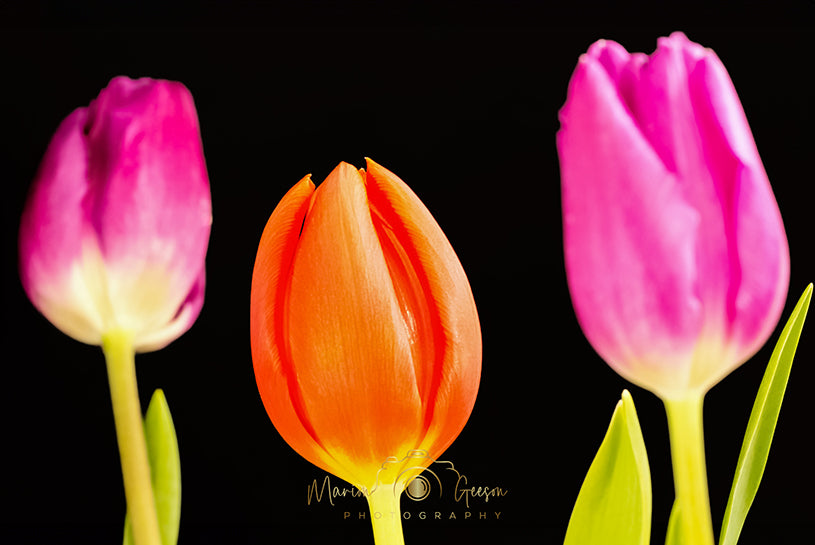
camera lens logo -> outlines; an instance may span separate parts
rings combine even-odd
[[[399,496],[404,489],[405,495],[413,501],[418,502],[426,499],[432,495],[441,498],[443,491],[442,480],[437,470],[452,470],[458,477],[458,472],[452,467],[452,463],[433,459],[428,456],[426,451],[420,450],[411,450],[404,458],[389,457],[383,464],[378,475],[378,483],[380,478],[392,471],[398,471],[393,480],[394,491]],[[433,465],[432,469],[427,466]]]
[[[427,478],[422,475],[420,475],[413,478],[408,485],[405,491],[405,495],[413,501],[421,501],[425,499],[430,495],[431,489],[431,485]]]

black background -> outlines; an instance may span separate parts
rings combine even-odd
[[[312,2],[294,4],[197,2],[174,6],[38,3],[3,6],[0,43],[2,74],[2,275],[3,348],[0,543],[118,543],[125,506],[104,363],[99,348],[82,345],[57,331],[27,301],[16,272],[16,233],[28,186],[55,128],[75,107],[87,105],[116,74],[182,80],[196,99],[211,182],[214,221],[207,261],[208,284],[204,310],[190,331],[162,351],[137,356],[142,405],[156,387],[165,389],[179,436],[184,481],[180,545],[211,543],[372,543],[369,521],[343,520],[343,511],[366,511],[364,500],[343,500],[335,506],[306,506],[306,485],[324,475],[290,449],[273,428],[259,400],[252,369],[248,330],[251,271],[262,228],[283,193],[309,171],[318,182],[341,160],[361,166],[367,155],[405,179],[432,212],[459,255],[470,280],[480,315],[484,342],[482,383],[470,422],[445,455],[474,484],[502,487],[508,494],[485,505],[475,500],[471,513],[501,511],[501,520],[462,520],[464,508],[450,499],[438,508],[457,521],[407,520],[406,543],[561,543],[573,503],[623,387],[633,391],[649,453],[654,489],[653,543],[662,543],[673,494],[664,410],[655,396],[624,381],[600,360],[581,333],[571,307],[563,267],[558,164],[555,145],[558,112],[578,56],[599,38],[615,39],[631,51],[653,52],[657,37],[678,29],[719,53],[738,90],[782,212],[790,243],[792,274],[785,319],[806,284],[813,280],[811,193],[815,116],[812,87],[814,2],[744,3],[741,8],[654,5],[623,9],[575,3],[546,7],[544,3],[476,2],[466,5]],[[811,325],[805,329],[762,485],[740,543],[794,543],[813,533],[812,404],[815,345]],[[714,526],[720,524],[749,412],[779,327],[766,348],[712,390],[706,400],[707,455]],[[403,499],[404,508],[416,514],[422,508]]]

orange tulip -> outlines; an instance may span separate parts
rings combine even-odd
[[[367,172],[341,162],[317,190],[308,175],[287,193],[270,217],[262,236],[254,268],[251,295],[251,340],[255,374],[263,403],[276,429],[293,449],[314,464],[370,493],[377,486],[391,484],[399,469],[377,475],[390,456],[400,460],[416,448],[427,452],[424,467],[447,448],[462,430],[474,405],[480,378],[481,342],[479,322],[470,286],[457,256],[434,218],[407,185],[392,173],[368,159]],[[415,466],[415,458],[403,463]]]

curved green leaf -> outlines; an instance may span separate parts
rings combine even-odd
[[[151,474],[151,479],[161,537],[162,545],[176,545],[179,531],[181,493],[180,460],[176,434],[169,408],[162,390],[158,388],[153,394],[146,413],[144,426]],[[126,515],[123,545],[134,545],[130,518]]]
[[[633,401],[628,391],[623,391],[621,400],[616,407],[606,435],[589,469],[580,491],[569,522],[564,545],[647,545],[650,540],[651,512],[652,505],[650,471],[645,446]]]
[[[751,413],[740,454],[730,495],[724,516],[719,545],[736,545],[749,509],[754,499],[763,475],[790,372],[792,363],[812,296],[813,287],[811,283],[803,293],[783,330],[769,362]]]

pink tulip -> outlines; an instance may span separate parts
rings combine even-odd
[[[582,56],[570,83],[567,101],[560,114],[561,128],[557,140],[561,164],[566,270],[577,318],[593,347],[619,374],[667,399],[704,392],[757,351],[765,343],[780,317],[790,279],[788,247],[781,216],[736,92],[725,69],[715,53],[676,33],[659,40],[655,54],[630,53],[613,41],[598,41]]]
[[[211,223],[211,199],[196,111],[189,91],[180,82],[116,77],[87,108],[76,109],[61,123],[47,150],[25,206],[19,235],[20,270],[23,287],[34,305],[59,329],[83,343],[100,344],[103,334],[116,328],[131,332],[136,351],[158,350],[185,332],[195,320],[203,304],[205,259]]]

